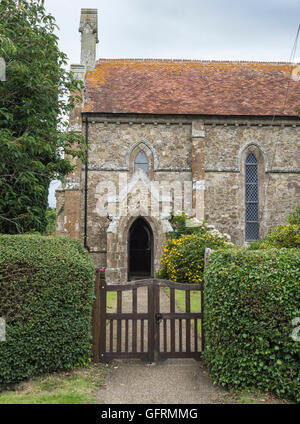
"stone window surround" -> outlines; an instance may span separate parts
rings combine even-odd
[[[131,170],[132,171],[133,169],[132,164],[133,166],[132,160],[140,150],[143,150],[146,154],[148,158],[149,159],[153,159],[151,161],[153,165],[152,167],[155,172],[158,169],[159,165],[158,156],[154,147],[148,141],[144,140],[141,140],[131,145],[127,153],[125,160],[125,166],[126,168]],[[151,152],[153,157],[151,158]]]
[[[156,152],[150,143],[142,141],[135,143],[130,147],[128,152],[126,156],[126,162],[125,164],[129,170],[129,171],[132,176],[135,172],[135,160],[137,156],[141,151],[145,153],[147,157],[148,161],[148,176],[150,180],[153,180],[154,176],[155,165],[157,165],[158,161],[155,162],[155,157],[157,158]]]
[[[264,169],[265,173],[270,171],[269,164],[268,156],[266,151],[265,150],[258,142],[254,141],[249,141],[241,147],[238,153],[237,162],[237,169],[240,173],[241,169],[241,161],[243,164],[244,162],[245,161],[242,162],[242,158],[244,155],[244,151],[248,151],[249,154],[252,150],[250,149],[252,145],[253,146],[260,150],[261,154],[263,155]]]

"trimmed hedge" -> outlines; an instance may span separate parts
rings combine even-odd
[[[206,341],[204,357],[214,379],[221,385],[236,389],[254,388],[272,392],[281,397],[288,397],[300,402],[300,343],[292,339],[292,320],[300,315],[300,251],[295,249],[273,249],[266,251],[250,251],[246,249],[232,249],[213,252],[205,272],[205,316],[204,321]]]
[[[0,316],[6,320],[6,342],[0,342],[0,387],[5,387],[9,384],[18,382],[26,378],[46,373],[71,369],[78,365],[85,365],[89,361],[91,349],[91,314],[93,298],[94,276],[94,267],[90,257],[78,241],[73,240],[62,237],[46,237],[34,235],[26,236],[16,236],[0,235]]]

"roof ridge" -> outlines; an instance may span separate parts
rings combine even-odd
[[[116,62],[128,61],[137,62],[148,62],[152,61],[159,62],[180,62],[184,63],[185,62],[214,63],[226,63],[230,64],[237,63],[250,63],[248,64],[255,63],[281,65],[295,65],[299,63],[286,62],[282,61],[262,61],[256,60],[258,61],[238,60],[210,60],[204,59],[206,60],[198,59],[174,59],[152,58],[100,58],[95,62],[97,63],[109,61],[111,62],[115,61]]]

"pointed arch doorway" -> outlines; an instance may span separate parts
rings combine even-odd
[[[129,230],[128,235],[128,281],[133,280],[153,277],[153,233],[151,227],[144,218],[140,217],[134,221]]]

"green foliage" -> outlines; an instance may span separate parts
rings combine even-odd
[[[82,83],[76,79],[72,73],[66,71],[67,56],[58,49],[58,39],[54,32],[57,27],[54,18],[45,12],[43,0],[1,0],[0,5],[0,54],[6,62],[6,81],[0,83],[0,233],[12,234],[36,231],[43,233],[47,225],[46,213],[49,182],[54,179],[61,179],[73,169],[70,158],[77,157],[84,160],[85,145],[82,137],[67,131],[66,117],[79,99],[77,95],[82,87]],[[70,98],[70,93],[74,94],[74,98]],[[61,156],[62,150],[67,155]]]
[[[190,218],[183,212],[178,211],[175,215],[170,218],[170,223],[174,231],[169,234],[173,238],[179,238],[184,235],[197,234],[203,234],[208,232],[209,228],[205,226],[203,222],[201,222],[194,218]]]
[[[45,232],[45,235],[50,236],[55,236],[56,232],[56,210],[49,207],[48,207],[46,211],[46,216],[47,224]]]
[[[161,268],[157,274],[158,278],[168,279],[176,282],[185,283],[200,283],[203,277],[204,261],[204,256],[205,248],[229,247],[231,243],[228,242],[229,236],[225,234],[221,234],[213,225],[208,226],[205,222],[200,221],[195,218],[190,218],[183,212],[178,212],[171,218],[170,222],[174,230],[168,235],[170,236],[163,250],[164,254],[161,260]]]
[[[182,283],[190,283],[195,284],[201,282],[203,278],[204,262],[204,254],[206,246],[213,249],[223,247],[221,248],[229,247],[229,245],[224,238],[205,232],[204,233],[185,235],[179,238],[169,239],[164,249],[164,253],[161,262],[161,268],[158,274],[158,277]]]
[[[268,233],[266,237],[261,241],[254,242],[249,246],[250,250],[262,249],[279,248],[300,248],[300,205],[292,212],[287,219],[288,224],[284,225],[280,225]]]
[[[63,237],[48,237],[33,235],[16,236],[0,235],[0,316],[6,320],[6,341],[0,343],[0,388],[12,383],[16,383],[26,378],[45,373],[70,369],[78,365],[86,365],[90,359],[91,329],[91,313],[93,298],[94,276],[94,267],[89,255],[79,242]]]
[[[290,224],[296,225],[300,225],[300,205],[298,205],[291,213],[286,221]]]
[[[288,224],[286,225],[279,225],[266,236],[262,243],[261,248],[300,248],[300,225]]]
[[[292,320],[300,315],[300,272],[299,267],[300,251],[295,249],[278,249],[250,251],[246,249],[230,249],[214,252],[205,271],[205,314],[204,321],[206,340],[204,356],[207,364],[215,381],[224,386],[239,390],[254,387],[259,390],[270,391],[281,397],[288,397],[300,402],[300,343],[292,339]]]

